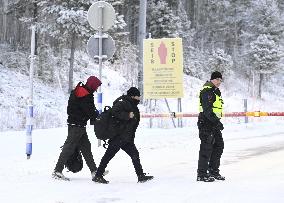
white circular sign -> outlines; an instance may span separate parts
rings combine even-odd
[[[115,19],[115,11],[112,5],[106,2],[102,1],[98,1],[91,5],[88,11],[87,15],[87,19],[90,25],[96,30],[100,30],[100,27],[104,32],[108,30],[114,25]]]

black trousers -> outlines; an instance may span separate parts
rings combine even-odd
[[[66,140],[64,144],[57,163],[55,169],[55,171],[62,172],[64,168],[64,166],[68,159],[74,152],[77,147],[78,147],[82,154],[85,160],[87,165],[89,168],[91,172],[96,171],[97,168],[95,163],[93,157],[91,150],[91,144],[88,138],[87,132],[85,127],[73,126],[68,126],[68,135]]]
[[[104,172],[106,167],[110,160],[114,157],[117,152],[121,149],[124,151],[131,157],[133,165],[134,165],[135,171],[137,175],[138,176],[143,174],[143,171],[142,166],[140,162],[139,153],[134,143],[135,142],[128,142],[120,140],[119,137],[115,137],[114,139],[110,140],[109,145],[103,157],[102,158],[96,174],[96,176],[102,176]]]
[[[224,143],[221,131],[219,130],[213,129],[207,128],[209,129],[199,129],[199,137],[201,141],[199,153],[198,168],[198,174],[205,174],[209,170],[215,171],[219,171],[220,161],[223,151],[224,147]]]

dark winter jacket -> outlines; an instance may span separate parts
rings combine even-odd
[[[115,118],[116,117],[120,122],[119,121],[118,133],[118,137],[122,140],[128,142],[133,142],[135,137],[135,133],[140,121],[140,114],[139,110],[137,106],[139,102],[138,100],[132,99],[130,96],[124,95],[115,100],[113,103],[112,111]],[[129,115],[130,111],[134,113],[134,118],[130,118]]]
[[[68,117],[67,121],[69,125],[70,124],[81,126],[87,126],[87,122],[90,118],[90,122],[92,125],[94,121],[98,115],[98,112],[94,104],[93,91],[89,90],[87,86],[86,86],[81,83],[79,83],[76,87],[71,93],[68,102],[67,111]]]
[[[208,81],[203,85],[206,86],[210,86],[213,88],[206,88],[201,90],[200,95],[200,99],[203,110],[204,111],[199,113],[198,122],[198,126],[201,127],[217,128],[219,128],[221,131],[223,127],[223,126],[218,117],[213,112],[213,103],[215,102],[216,98],[215,94],[219,96],[221,96],[221,92],[220,92],[219,88],[215,87],[213,83],[209,81]]]

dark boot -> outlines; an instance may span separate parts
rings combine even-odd
[[[138,182],[143,183],[150,180],[154,178],[153,176],[146,176],[146,174],[144,173],[140,175],[138,175]]]
[[[52,173],[52,177],[55,179],[61,180],[70,181],[70,179],[66,177],[62,174],[62,172],[55,171]]]
[[[198,174],[197,177],[197,181],[210,182],[211,182],[215,181],[214,177],[212,177],[208,174]]]
[[[102,177],[104,176],[96,176],[91,180],[97,183],[106,184],[108,184],[110,182],[106,180]]]
[[[94,178],[96,174],[97,168],[95,171],[91,172],[92,179],[94,179]],[[106,176],[109,172],[110,171],[106,170],[105,171],[103,174],[103,176]]]
[[[209,173],[211,177],[214,177],[214,179],[219,180],[225,180],[225,177],[221,175],[220,176],[219,170],[209,170]]]

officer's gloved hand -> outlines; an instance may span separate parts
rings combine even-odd
[[[197,123],[197,125],[199,129],[203,128],[204,124],[204,120],[200,119],[199,119]]]
[[[219,121],[215,127],[215,129],[222,131],[224,128],[223,124]]]

